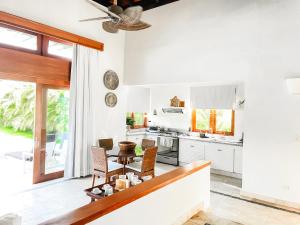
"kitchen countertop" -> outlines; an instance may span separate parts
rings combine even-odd
[[[178,137],[182,139],[194,140],[199,141],[212,143],[227,144],[227,145],[240,146],[242,147],[243,145],[243,143],[241,142],[232,141],[224,139],[212,138],[202,138],[195,136],[179,135]],[[137,131],[133,132],[128,132],[127,131],[126,136],[145,135],[159,135],[159,133],[143,131]]]
[[[226,144],[228,145],[241,146],[242,148],[243,144],[242,142],[231,141],[229,140],[225,140],[213,138],[202,138],[194,136],[179,135],[178,137],[182,139],[194,140],[199,141],[213,143]]]
[[[136,132],[126,132],[126,136],[142,135],[144,135],[148,132],[144,131],[138,131]]]

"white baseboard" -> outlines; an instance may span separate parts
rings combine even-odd
[[[299,203],[291,202],[270,197],[258,194],[248,192],[241,190],[240,195],[244,198],[251,201],[265,204],[276,207],[292,211],[300,212],[300,205]]]

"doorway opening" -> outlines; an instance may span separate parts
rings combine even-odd
[[[32,187],[32,183],[36,183],[60,177],[64,174],[63,173],[68,142],[69,108],[69,90],[64,88],[50,87],[43,85],[27,82],[4,80],[0,80],[0,179],[4,182],[1,182],[1,193],[13,193],[28,189]]]
[[[34,122],[35,100],[35,83],[1,80],[0,81],[0,176],[2,181],[1,184],[1,190],[5,192],[12,192],[30,187],[32,183],[33,167],[34,135]]]

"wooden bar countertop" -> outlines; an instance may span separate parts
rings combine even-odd
[[[148,181],[135,186],[102,199],[79,208],[70,212],[66,214],[44,222],[39,225],[80,225],[88,223],[101,217],[105,215],[146,195],[164,187],[191,174],[192,174],[210,165],[212,163],[209,161],[198,161],[176,169],[162,175],[156,177]]]

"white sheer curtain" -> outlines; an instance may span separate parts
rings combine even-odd
[[[66,162],[65,171],[65,178],[71,178],[82,177],[91,174],[91,147],[93,143],[94,132],[93,125],[93,101],[94,97],[93,84],[95,82],[100,82],[99,76],[100,66],[100,52],[80,45],[75,45],[73,55],[71,76],[70,95],[70,117],[69,121],[70,125],[69,136],[69,142]]]

